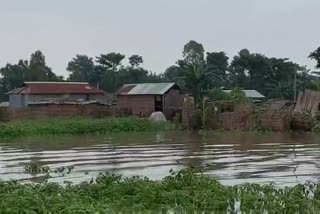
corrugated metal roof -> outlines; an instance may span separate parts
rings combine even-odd
[[[126,84],[121,87],[118,91],[117,94],[120,95],[162,95],[164,94],[170,89],[177,84],[173,83],[142,83],[140,84]]]
[[[88,83],[80,82],[25,82],[23,87],[15,89],[9,92],[8,94],[104,94],[104,92],[92,86]]]
[[[255,90],[243,90],[244,94],[245,92],[246,97],[251,98],[264,98],[266,97],[257,91]],[[230,90],[223,90],[224,92],[229,93],[232,91]]]

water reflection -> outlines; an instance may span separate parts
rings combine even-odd
[[[319,138],[305,134],[270,134],[262,135],[243,133],[209,134],[177,133],[139,134],[100,136],[58,137],[22,139],[11,142],[1,142],[0,147],[0,175],[3,180],[15,179],[30,180],[32,176],[24,172],[24,167],[31,162],[49,166],[53,168],[71,165],[75,167],[73,173],[64,178],[56,178],[52,181],[67,180],[77,182],[92,178],[102,171],[112,171],[129,176],[138,175],[147,176],[153,179],[160,179],[168,174],[170,169],[179,170],[188,166],[200,167],[207,174],[218,179],[225,184],[236,184],[248,182],[273,182],[287,185],[312,181],[318,182],[320,175],[320,149]]]

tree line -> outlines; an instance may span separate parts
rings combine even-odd
[[[298,91],[302,90],[307,87],[320,89],[320,85],[316,79],[306,67],[293,62],[286,58],[282,58],[268,57],[262,54],[257,53],[253,53],[246,49],[240,50],[238,54],[230,59],[225,52],[206,52],[202,44],[192,40],[183,47],[182,58],[177,60],[176,64],[169,66],[162,74],[156,74],[142,67],[143,57],[137,54],[128,57],[129,64],[124,64],[125,55],[113,52],[99,55],[94,58],[86,55],[77,55],[71,59],[66,68],[69,75],[65,80],[62,76],[57,76],[47,64],[44,55],[41,51],[37,51],[31,55],[29,60],[19,60],[17,64],[7,64],[0,69],[0,96],[2,100],[7,99],[6,93],[11,90],[21,86],[24,81],[85,81],[99,88],[109,92],[115,92],[122,84],[129,83],[160,82],[166,82],[173,81],[178,83],[186,92],[192,94],[197,101],[206,93],[210,90],[216,88],[222,88],[230,89],[236,87],[247,89],[255,89],[269,98],[280,98],[294,100],[294,87]],[[320,47],[307,56],[317,62],[316,68],[320,68]]]

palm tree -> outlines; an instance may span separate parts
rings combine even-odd
[[[193,63],[195,64],[190,64],[180,67],[180,78],[182,81],[186,90],[190,91],[193,97],[195,102],[195,106],[197,107],[200,102],[202,97],[204,93],[208,88],[208,82],[210,82],[212,76],[212,72],[210,72],[208,68],[205,64],[199,63]]]

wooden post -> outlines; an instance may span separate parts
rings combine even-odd
[[[203,124],[202,125],[204,130],[206,127],[206,117],[205,113],[206,115],[205,110],[205,96],[203,96],[202,103],[202,122]]]
[[[295,69],[294,78],[294,102],[296,102],[297,96],[297,83],[296,85],[297,79],[297,69]]]

